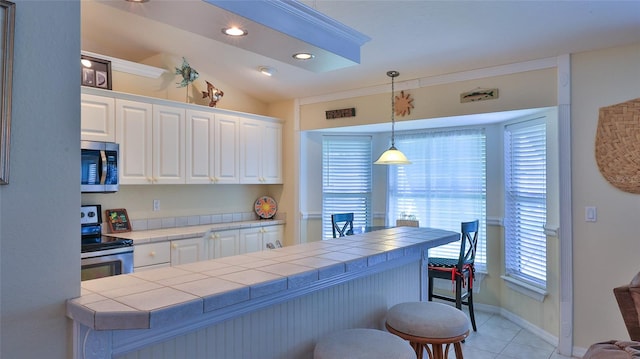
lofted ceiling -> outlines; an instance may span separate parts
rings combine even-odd
[[[279,34],[200,0],[153,0],[139,5],[122,0],[82,0],[82,50],[142,63],[155,56],[166,54],[186,57],[192,67],[225,83],[232,84],[265,103],[288,99],[312,97],[388,84],[387,69],[400,71],[397,82],[496,66],[609,47],[640,43],[640,1],[442,1],[324,0],[302,1],[308,7],[345,25],[369,38],[361,47],[360,63],[346,63],[339,66],[304,68],[290,63],[291,42],[283,42]],[[267,51],[253,52],[220,39],[220,29],[226,21],[241,22],[250,29],[246,37],[236,41],[256,41],[252,34],[263,34],[258,43]],[[269,66],[277,70],[273,77],[267,77],[258,72],[259,66]],[[318,55],[313,61],[323,61]]]

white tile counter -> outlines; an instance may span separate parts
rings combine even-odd
[[[316,291],[411,263],[423,263],[428,249],[460,239],[458,233],[435,229],[407,227],[398,227],[363,234],[229,257],[82,282],[82,295],[67,302],[67,314],[76,324],[76,347],[80,358],[93,357],[85,346],[98,345],[103,340],[111,341],[118,337],[128,343],[116,351],[116,344],[107,344],[109,353],[130,350],[135,346],[153,342],[152,336],[168,337],[180,334],[181,329],[221,321],[296,298]],[[420,275],[420,295],[424,296],[427,280]],[[133,333],[142,337],[134,342],[127,342],[126,337]],[[95,338],[91,340],[81,338],[90,334]]]

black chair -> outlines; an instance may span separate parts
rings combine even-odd
[[[479,220],[461,223],[461,231],[462,235],[459,255],[458,259],[450,258],[429,257],[428,268],[429,287],[428,294],[428,300],[432,302],[432,298],[436,298],[456,303],[456,308],[461,309],[462,304],[467,305],[469,309],[470,318],[472,323],[473,330],[477,331],[474,314],[473,303],[473,288],[474,266],[478,237]],[[455,297],[433,294],[433,278],[441,278],[451,280],[455,282]],[[462,291],[466,286],[466,291]]]
[[[332,222],[333,238],[342,237],[355,234],[353,232],[353,227],[354,213],[341,213],[339,214],[332,214],[331,216]]]

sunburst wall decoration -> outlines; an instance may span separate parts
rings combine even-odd
[[[409,93],[405,95],[404,91],[401,91],[400,95],[395,96],[395,115],[402,116],[409,115],[412,108],[414,108],[413,103],[414,100]]]

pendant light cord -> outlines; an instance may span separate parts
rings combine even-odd
[[[387,76],[391,77],[392,81],[391,102],[391,107],[392,111],[391,116],[392,125],[391,146],[394,150],[395,148],[395,106],[394,95],[395,91],[394,86],[394,79],[399,75],[399,71],[387,71]]]

